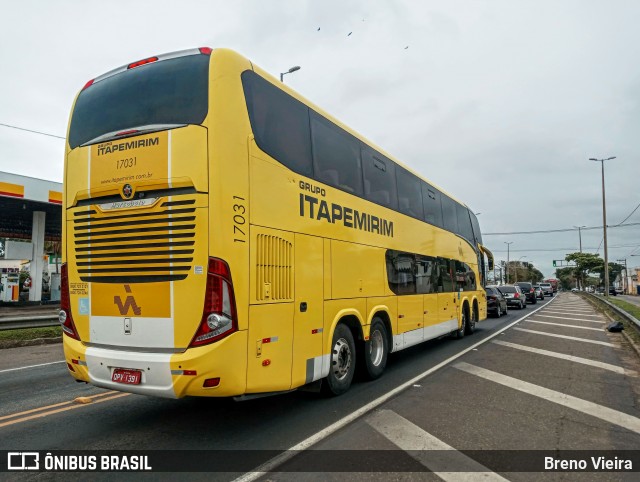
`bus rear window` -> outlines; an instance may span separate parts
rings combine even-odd
[[[177,58],[155,62],[122,72],[95,83],[79,94],[72,116],[69,133],[69,144],[72,149],[108,133],[131,128],[159,124],[201,124],[208,113],[208,83],[209,55],[191,55]]]

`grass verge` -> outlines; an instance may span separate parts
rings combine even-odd
[[[6,330],[0,331],[0,342],[19,341],[23,341],[44,338],[53,338],[62,336],[62,329],[58,325],[53,327],[48,327],[25,329]]]

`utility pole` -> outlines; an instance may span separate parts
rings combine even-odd
[[[604,173],[604,161],[612,160],[616,158],[615,156],[609,158],[603,159],[590,158],[589,160],[594,161],[601,162],[602,184],[602,194],[603,216],[603,229],[604,251],[604,277],[605,287],[604,296],[607,297],[609,296],[609,278],[608,255],[607,235],[606,212],[605,180]]]
[[[507,263],[506,270],[507,268],[506,277],[506,283],[509,284],[510,277],[509,274],[510,264],[509,266],[510,260],[509,253],[510,255],[510,244],[513,244],[513,242],[505,242],[503,243],[507,244],[508,250]]]
[[[627,268],[627,260],[625,259],[619,259],[621,260],[617,260],[617,262],[623,264],[624,268],[625,275],[623,278],[623,293],[628,295],[627,290],[627,279],[628,275]]]
[[[587,227],[585,226],[573,226],[573,227],[578,229],[579,233],[579,252],[582,253],[582,249],[581,234],[581,229]]]

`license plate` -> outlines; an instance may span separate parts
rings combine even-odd
[[[141,371],[137,370],[125,369],[116,368],[113,372],[112,377],[112,381],[119,383],[126,384],[136,385],[140,384],[141,380]]]

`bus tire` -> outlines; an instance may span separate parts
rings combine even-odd
[[[471,316],[466,326],[465,333],[466,335],[470,335],[474,333],[475,331],[476,325],[478,318],[476,308],[474,307],[471,311]]]
[[[349,389],[354,376],[356,364],[356,351],[353,336],[349,328],[344,324],[338,324],[334,332],[330,356],[330,365],[329,372],[322,386],[323,391],[329,395],[335,396],[343,394]]]
[[[386,366],[389,351],[387,330],[382,320],[378,317],[374,317],[371,325],[369,339],[365,343],[364,355],[365,377],[371,381],[380,377],[384,371]]]
[[[462,320],[461,327],[457,330],[454,332],[454,336],[456,339],[460,339],[464,337],[467,327],[466,329],[468,322],[468,317],[467,312],[468,310],[463,307],[461,314],[462,314]]]

